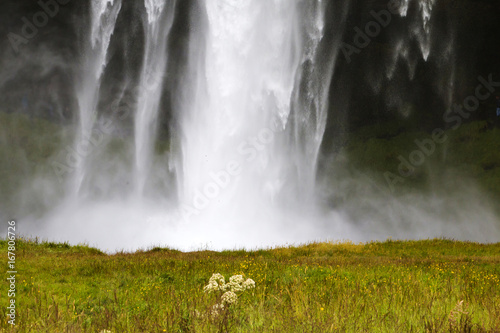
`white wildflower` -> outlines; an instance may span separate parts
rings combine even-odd
[[[204,287],[204,291],[209,293],[215,291],[221,290],[224,291],[225,289],[225,277],[218,273],[214,273],[210,279],[208,285]]]
[[[241,275],[235,275],[231,277],[230,278],[229,283],[227,283],[224,290],[228,290],[234,292],[240,292],[245,290],[245,289],[242,285],[242,284],[244,281],[243,276]]]
[[[237,297],[236,293],[232,292],[233,291],[228,291],[223,294],[221,298],[223,305],[224,303],[231,304],[235,304],[237,301]]]
[[[226,285],[224,290],[230,291],[233,292],[239,292],[244,291],[244,289],[242,285],[237,283],[231,282],[227,284]]]
[[[213,306],[212,307],[210,312],[212,320],[214,320],[220,315],[223,310],[224,312],[224,304],[216,304]]]
[[[214,273],[210,279],[208,285],[204,286],[204,291],[209,293],[216,292],[224,293],[220,297],[221,303],[213,305],[209,311],[210,317],[214,320],[221,315],[223,311],[228,311],[227,307],[233,304],[236,304],[238,300],[238,293],[244,292],[245,290],[255,288],[255,281],[251,279],[244,280],[243,275],[235,275],[229,278],[229,282],[225,283],[224,276],[218,273]]]
[[[209,284],[204,287],[204,292],[206,292],[210,293],[211,292],[216,291],[218,290],[218,286],[217,283],[214,283],[210,282]]]
[[[213,282],[219,284],[217,285],[221,286],[225,285],[225,279],[223,275],[219,273],[214,273],[210,279],[209,282]]]
[[[255,287],[255,281],[251,279],[246,279],[248,280],[244,281],[242,285],[245,290],[248,289],[256,288]]]
[[[214,281],[220,284],[221,285],[225,284],[225,279],[223,275],[219,273],[214,273],[210,279],[210,281]]]
[[[230,277],[229,281],[233,283],[240,284],[244,282],[244,279],[242,275],[235,275],[231,277]]]

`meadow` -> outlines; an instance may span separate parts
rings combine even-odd
[[[500,244],[482,244],[441,239],[414,241],[388,241],[357,244],[349,242],[316,243],[254,251],[235,250],[218,252],[204,251],[186,253],[157,247],[132,253],[106,254],[85,245],[71,246],[67,244],[44,242],[34,239],[18,239],[16,246],[17,281],[16,286],[16,326],[9,325],[6,314],[8,282],[3,278],[1,285],[0,331],[5,332],[252,332],[500,332]],[[213,307],[217,300],[217,294],[203,291],[213,273],[220,273],[228,280],[230,276],[240,274],[255,281],[255,288],[240,293],[236,304],[227,305],[224,314],[213,315]],[[7,241],[0,241],[0,247],[7,253]]]

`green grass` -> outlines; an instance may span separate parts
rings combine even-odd
[[[314,243],[302,246],[250,251],[204,251],[187,253],[157,247],[147,251],[109,255],[88,247],[26,240],[17,240],[17,325],[13,329],[7,322],[5,311],[0,312],[0,331],[5,332],[126,332],[217,332],[226,325],[229,332],[500,332],[500,243],[489,245],[438,239],[419,241],[391,241],[360,244],[345,243]],[[224,325],[210,319],[209,310],[215,302],[215,295],[202,292],[212,273],[221,273],[228,279],[230,275],[241,274],[256,281],[256,288],[243,293]],[[1,294],[6,295],[8,287],[6,280],[1,283]],[[1,306],[5,309],[8,300],[2,295]],[[7,252],[7,242],[1,240],[0,247]]]

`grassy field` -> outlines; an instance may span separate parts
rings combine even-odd
[[[500,243],[488,245],[447,240],[401,241],[372,242],[363,244],[343,243],[315,243],[302,246],[253,251],[205,251],[186,253],[160,248],[153,248],[147,251],[109,255],[88,247],[18,239],[16,246],[16,267],[18,271],[16,289],[16,327],[11,326],[6,315],[8,283],[4,278],[1,284],[1,332],[304,332],[500,332]],[[255,281],[256,287],[239,293],[237,304],[226,305],[225,310],[216,316],[212,310],[221,294],[203,291],[213,273],[221,273],[228,280],[230,276],[240,274]],[[0,241],[1,247],[7,253],[7,241]]]

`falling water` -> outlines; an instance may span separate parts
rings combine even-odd
[[[91,18],[90,37],[88,43],[84,47],[83,73],[81,81],[77,82],[77,86],[76,97],[78,102],[80,119],[80,127],[77,138],[75,147],[77,159],[76,167],[72,189],[73,195],[78,195],[84,182],[87,168],[86,164],[85,153],[89,148],[91,138],[94,124],[96,117],[96,111],[103,72],[106,66],[108,49],[111,38],[115,28],[115,23],[121,8],[121,0],[92,0],[91,5]]]
[[[227,164],[234,159],[239,166],[244,163],[248,149],[248,159],[253,161],[243,172],[243,176],[233,180],[233,184],[253,181],[250,175],[261,177],[258,186],[264,185],[270,178],[275,179],[275,171],[267,169],[267,175],[263,174],[272,154],[272,138],[264,138],[265,144],[259,143],[258,136],[262,130],[270,136],[268,132],[274,121],[280,122],[280,127],[288,118],[295,74],[299,60],[297,52],[294,48],[297,37],[294,30],[284,28],[294,26],[296,11],[296,7],[277,1],[262,2],[254,1],[207,1],[208,30],[203,71],[198,77],[206,86],[191,109],[187,113],[183,120],[183,199],[190,203],[195,197],[196,191],[203,191],[206,185],[209,191],[211,181],[210,174],[225,170]],[[241,189],[249,184],[238,184]]]
[[[319,44],[323,36],[325,3],[316,1],[302,7],[298,3],[284,0],[260,1],[208,0],[206,4],[208,22],[205,51],[198,53],[203,60],[195,59],[191,65],[200,64],[198,78],[194,85],[202,89],[185,88],[197,92],[187,109],[181,109],[182,133],[181,205],[188,207],[184,217],[200,219],[210,224],[241,226],[243,219],[278,219],[276,213],[280,204],[291,208],[295,204],[282,196],[291,189],[305,195],[312,193],[317,155],[325,127],[326,113],[326,96],[329,84],[325,77],[331,76],[331,64],[325,67],[329,72],[320,73],[316,71]],[[301,25],[306,16],[305,30]]]
[[[433,8],[435,4],[435,0],[415,0],[418,5],[418,18],[412,22],[409,23],[409,35],[403,34],[399,35],[396,41],[394,42],[395,46],[393,49],[393,56],[390,63],[387,67],[387,78],[391,79],[396,71],[396,68],[400,59],[404,60],[407,64],[411,79],[413,79],[416,66],[419,59],[411,55],[410,54],[412,39],[417,39],[420,49],[422,58],[427,62],[431,49],[431,34],[432,34],[430,21],[432,16]],[[412,18],[407,17],[409,5],[412,0],[405,0],[400,7],[400,15],[408,20],[412,20]]]
[[[304,10],[304,16],[308,18],[304,23],[305,37],[302,60],[298,75],[295,79],[295,84],[292,109],[293,116],[290,120],[291,143],[293,148],[293,155],[298,184],[293,191],[300,193],[300,200],[309,200],[314,198],[314,191],[319,150],[323,139],[327,118],[329,90],[334,67],[339,49],[339,43],[334,41],[328,50],[321,50],[324,54],[325,61],[319,61],[320,45],[324,36],[326,2],[320,0],[310,3]]]
[[[427,61],[430,53],[431,44],[431,27],[430,22],[434,5],[435,5],[435,0],[420,0],[419,5],[421,13],[421,26],[422,32],[417,33],[417,38],[418,37],[423,58]]]
[[[156,137],[157,127],[157,123],[160,105],[166,64],[168,59],[166,45],[169,33],[172,26],[175,10],[176,0],[145,0],[146,14],[144,18],[145,40],[145,51],[142,69],[140,76],[138,103],[135,121],[135,161],[136,165],[135,184],[137,194],[142,196],[148,179],[153,158],[153,150]]]
[[[386,101],[387,106],[391,108],[397,108],[402,116],[407,117],[411,114],[410,102],[412,89],[410,84],[414,79],[418,65],[422,62],[428,62],[432,47],[432,41],[435,40],[432,21],[436,0],[406,0],[400,2],[399,15],[406,23],[404,27],[409,30],[398,31],[391,36],[393,46],[389,56],[382,60],[385,64],[385,76],[377,72],[369,77],[368,83],[372,86],[375,93],[380,94],[383,85],[389,85]],[[441,58],[437,64],[441,69],[436,75],[436,81],[440,82],[439,86],[450,86],[449,80],[453,80],[454,74],[449,72],[449,68],[453,68],[453,57],[448,55],[453,49],[453,36],[449,35],[442,39],[433,55]],[[401,85],[401,76],[405,71],[407,74],[408,89]],[[442,98],[446,106],[451,104],[448,90]],[[418,50],[415,50],[414,45],[418,45]],[[443,84],[444,81],[449,81]]]

